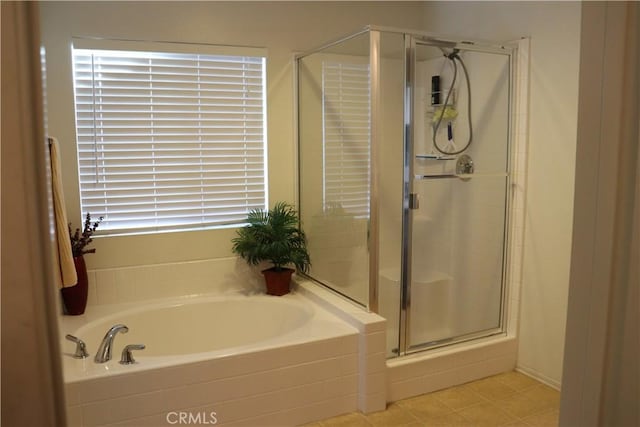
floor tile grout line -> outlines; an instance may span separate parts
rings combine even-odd
[[[473,407],[482,405],[483,403],[487,403],[494,407],[501,412],[507,415],[515,418],[519,421],[519,418],[507,412],[503,409],[496,405],[492,402],[490,401],[486,401],[488,402],[482,402],[477,404],[471,405],[458,411],[455,411],[458,413]],[[458,414],[460,415],[466,419],[468,419],[468,417],[466,417],[462,414]],[[468,421],[473,422],[473,419]],[[509,421],[512,422],[514,421]]]
[[[392,405],[396,405],[399,410],[409,415],[413,420],[407,423],[400,424],[406,426],[416,424],[421,424],[432,419],[446,417],[455,414],[473,425],[476,421],[461,413],[476,406],[487,405],[494,408],[507,417],[514,419],[499,425],[517,422],[532,425],[526,420],[545,415],[549,415],[553,417],[553,413],[559,410],[556,404],[551,404],[525,416],[517,415],[502,407],[511,397],[522,395],[526,392],[536,388],[543,390],[548,388],[559,395],[558,391],[541,382],[516,371],[496,375],[475,381],[466,383],[440,390],[389,403],[386,410]],[[472,404],[458,407],[454,407],[443,398],[443,392],[456,389],[469,393],[481,400]],[[431,417],[427,415],[423,416],[413,411],[419,411],[420,399],[425,400],[424,405],[430,400],[429,396],[442,407],[447,410],[441,414],[435,414]],[[383,411],[372,414],[365,414],[354,412],[325,420],[318,421],[319,425],[323,427],[336,426],[329,421],[335,418],[345,417],[355,414],[359,414],[358,419],[363,421],[363,425],[376,427],[375,420],[368,417],[385,412]],[[497,398],[493,396],[486,389],[484,394],[473,389],[478,387],[486,387],[490,389],[493,382],[514,391],[509,397]],[[519,381],[522,383],[522,375],[534,382],[521,387],[513,384]],[[513,379],[508,380],[509,376]],[[408,404],[405,402],[413,402]]]

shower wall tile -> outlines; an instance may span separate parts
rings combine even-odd
[[[510,330],[517,331],[519,326],[519,317],[520,299],[512,298],[511,297],[510,302],[508,316],[508,329]],[[521,286],[518,284],[518,288]],[[519,297],[519,291],[518,294]]]
[[[339,364],[339,371],[341,375],[345,375],[354,374],[358,372],[358,361],[357,354],[348,354],[350,355],[340,357],[338,362]]]
[[[388,381],[387,386],[387,400],[393,402],[415,396],[435,391],[449,387],[456,384],[455,379],[455,370],[450,370],[423,376],[419,376],[402,381]]]
[[[456,383],[459,384],[467,383],[479,379],[505,372],[511,371],[515,368],[516,360],[514,355],[509,354],[509,355],[488,359],[484,361],[463,366],[456,370]]]
[[[512,267],[511,274],[514,278],[511,283],[508,294],[510,299],[517,301],[519,301],[520,297],[520,289],[522,282],[521,278],[522,274],[522,268],[521,263],[514,264]],[[511,307],[508,308],[511,309]]]
[[[391,402],[453,386],[485,377],[493,374],[510,370],[515,366],[517,354],[517,341],[513,338],[504,338],[496,342],[473,344],[466,344],[456,349],[449,349],[443,350],[438,354],[416,356],[410,363],[390,361],[387,372],[387,399]]]
[[[129,418],[134,418],[143,415],[150,415],[161,412],[166,407],[164,397],[162,391],[154,391],[156,392],[128,396],[125,398],[119,398],[101,401],[82,406],[82,421],[84,426],[98,426],[123,421]]]
[[[91,381],[83,381],[76,383],[67,384],[67,389],[74,386],[79,392],[79,403],[84,404],[133,395],[148,393],[167,387],[171,386],[171,384],[164,375],[164,373],[157,370],[152,370],[147,372],[99,378]]]
[[[420,363],[416,364],[410,363],[397,364],[392,362],[389,368],[393,371],[393,377],[394,381],[401,382],[416,377],[428,376],[440,372],[445,372],[455,368],[455,364],[453,359],[448,357],[433,357],[426,363]]]
[[[65,397],[67,405],[72,406],[79,404],[81,401],[79,393],[79,388],[78,384],[72,383],[65,385]]]
[[[158,265],[151,269],[151,280],[155,287],[156,294],[160,297],[167,297],[171,295],[173,289],[175,289],[175,285],[180,279],[180,269],[176,268],[172,265]]]
[[[380,408],[386,408],[386,392],[379,393],[375,393],[367,396],[363,401],[359,403],[359,407],[362,412],[366,414],[380,411]]]
[[[279,390],[256,399],[257,403],[268,403],[263,407],[251,407],[250,413],[266,413],[265,419],[269,420],[268,424],[273,425],[278,419],[281,426],[291,424],[293,420],[287,418],[288,412],[300,408],[308,407],[310,402],[323,402],[343,395],[350,404],[351,411],[356,406],[355,398],[349,396],[355,396],[354,392],[356,385],[355,377],[325,381],[287,389]],[[224,415],[222,419],[223,424],[227,421],[233,421],[238,418],[246,418],[247,410],[234,402],[228,402],[229,404],[223,403],[220,408],[220,413]],[[309,414],[297,414],[298,422],[306,422],[310,420]],[[327,408],[328,412],[337,413],[344,411],[342,406],[331,409]],[[314,415],[314,419],[324,418],[324,415]],[[232,410],[238,409],[237,414]],[[280,410],[274,413],[273,409]],[[246,404],[251,402],[241,402]]]
[[[155,427],[165,425],[170,425],[167,419],[167,414],[155,414],[155,415],[143,417],[138,418],[128,419],[124,421],[112,424],[108,424],[111,426],[124,427]],[[177,418],[170,416],[169,420],[172,422]]]
[[[87,271],[88,279],[88,294],[87,305],[93,305],[97,304],[97,296],[96,279],[96,275],[94,271]]]
[[[456,365],[459,366],[475,363],[508,355],[514,355],[517,350],[517,343],[515,339],[505,339],[496,343],[492,342],[475,346],[470,349],[465,351],[457,352],[454,357],[456,361]]]
[[[140,394],[154,391],[154,389],[146,386],[146,380],[142,389],[133,390],[130,394],[129,385],[133,383],[132,378],[121,377],[107,377],[99,378],[95,380],[69,384],[67,387],[73,386],[79,390],[80,397],[79,398],[80,403],[84,405],[95,402],[122,397],[132,394]]]
[[[380,352],[369,355],[367,354],[365,364],[366,374],[385,374],[386,370],[386,356],[385,352]]]
[[[369,355],[376,354],[384,350],[385,347],[386,335],[384,331],[380,331],[378,332],[373,332],[365,334],[366,340],[364,344],[365,348],[365,354]]]
[[[253,423],[261,420],[268,425],[287,424],[292,423],[284,420],[281,413],[304,405],[314,402],[315,397],[321,397],[324,383],[316,383],[255,396],[233,401],[226,401],[216,404],[192,408],[188,408],[191,412],[210,411],[215,407],[219,426],[231,423],[238,423],[243,420],[251,419]]]
[[[152,284],[150,272],[148,268],[134,268],[126,270],[116,270],[115,279],[116,294],[119,301],[137,301],[144,299],[144,295],[148,293]]]
[[[360,395],[362,400],[365,401],[371,396],[375,394],[384,392],[385,386],[386,377],[384,371],[359,377],[359,387],[358,391]]]
[[[386,320],[375,313],[367,312],[360,307],[348,302],[325,289],[309,282],[304,281],[299,284],[298,290],[310,298],[355,327],[359,333],[358,346],[357,350],[358,358],[358,409],[366,413],[385,409],[386,398],[382,400],[381,395],[385,395],[386,391],[385,381],[387,368],[385,355],[386,339]]]
[[[82,408],[79,406],[67,406],[66,414],[67,420],[67,425],[72,426],[76,426],[83,425],[82,416]]]
[[[116,279],[116,270],[103,271],[105,272],[97,271],[95,272],[96,284],[95,284],[97,296],[97,300],[96,304],[110,304],[117,303],[121,301],[118,297],[118,291]]]
[[[358,409],[363,412],[366,413],[384,410],[386,406],[386,399],[381,399],[380,396],[385,394],[386,370],[386,355],[385,351],[386,341],[386,334],[384,330],[379,329],[385,327],[387,321],[379,321],[377,322],[361,323],[360,342],[358,353],[359,365]],[[363,313],[364,317],[369,314]]]

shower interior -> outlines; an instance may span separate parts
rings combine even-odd
[[[447,39],[393,29],[369,27],[364,30],[296,58],[298,134],[299,205],[302,224],[307,234],[312,262],[310,277],[387,319],[386,357],[393,357],[505,332],[507,233],[509,223],[513,65],[513,47]]]

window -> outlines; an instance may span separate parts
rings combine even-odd
[[[323,85],[324,199],[324,210],[337,208],[357,217],[369,217],[370,181],[370,89],[369,64],[324,62],[322,67]]]
[[[74,44],[73,54],[76,124],[81,208],[83,213],[90,212],[93,217],[105,216],[99,229],[110,232],[157,231],[244,223],[249,210],[266,207],[266,145],[265,58],[261,56],[245,56],[176,52],[169,49],[129,50],[89,49],[77,47],[92,41]]]

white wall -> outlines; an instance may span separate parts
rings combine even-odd
[[[44,2],[41,9],[42,39],[47,52],[49,116],[49,132],[60,139],[63,153],[64,182],[70,220],[76,225],[80,224],[79,200],[77,182],[70,49],[71,37],[86,36],[137,40],[170,41],[264,47],[268,49],[267,79],[268,87],[269,198],[272,203],[281,200],[294,201],[295,163],[294,158],[292,56],[294,52],[308,50],[371,24],[420,28],[423,7],[421,3],[376,2],[332,3],[308,2],[179,2],[143,3]],[[88,268],[94,269],[206,259],[230,256],[230,240],[236,231],[228,229],[95,239],[97,254],[87,257]]]
[[[65,425],[64,400],[61,366],[62,354],[58,345],[56,324],[52,320],[57,302],[52,262],[53,234],[53,213],[47,185],[47,168],[48,148],[44,136],[38,33],[38,5],[34,2],[2,2],[1,7],[1,62],[2,70],[1,93],[2,128],[1,165],[2,196],[1,211],[1,309],[1,352],[2,368],[1,383],[0,424],[22,426],[34,425],[43,426]]]
[[[580,4],[576,2],[470,2],[434,2],[427,4],[424,27],[436,33],[491,40],[514,40],[524,36],[531,36],[530,107],[526,218],[521,304],[519,356],[518,365],[521,369],[557,386],[561,379],[571,244],[576,140],[580,29]]]
[[[556,384],[560,382],[568,281],[575,160],[580,14],[580,3],[433,2],[429,4],[396,2],[351,2],[347,3],[293,2],[136,3],[44,2],[41,7],[42,39],[47,51],[49,118],[49,131],[62,141],[66,194],[70,219],[75,224],[81,223],[77,187],[70,51],[71,37],[78,36],[222,44],[266,47],[268,51],[268,120],[270,200],[294,200],[294,174],[292,52],[306,50],[355,30],[369,23],[419,29],[461,37],[508,40],[531,35],[531,88],[528,192],[521,316],[519,367]],[[89,268],[108,268],[228,257],[234,229],[98,239],[95,243],[98,253],[87,258]]]

